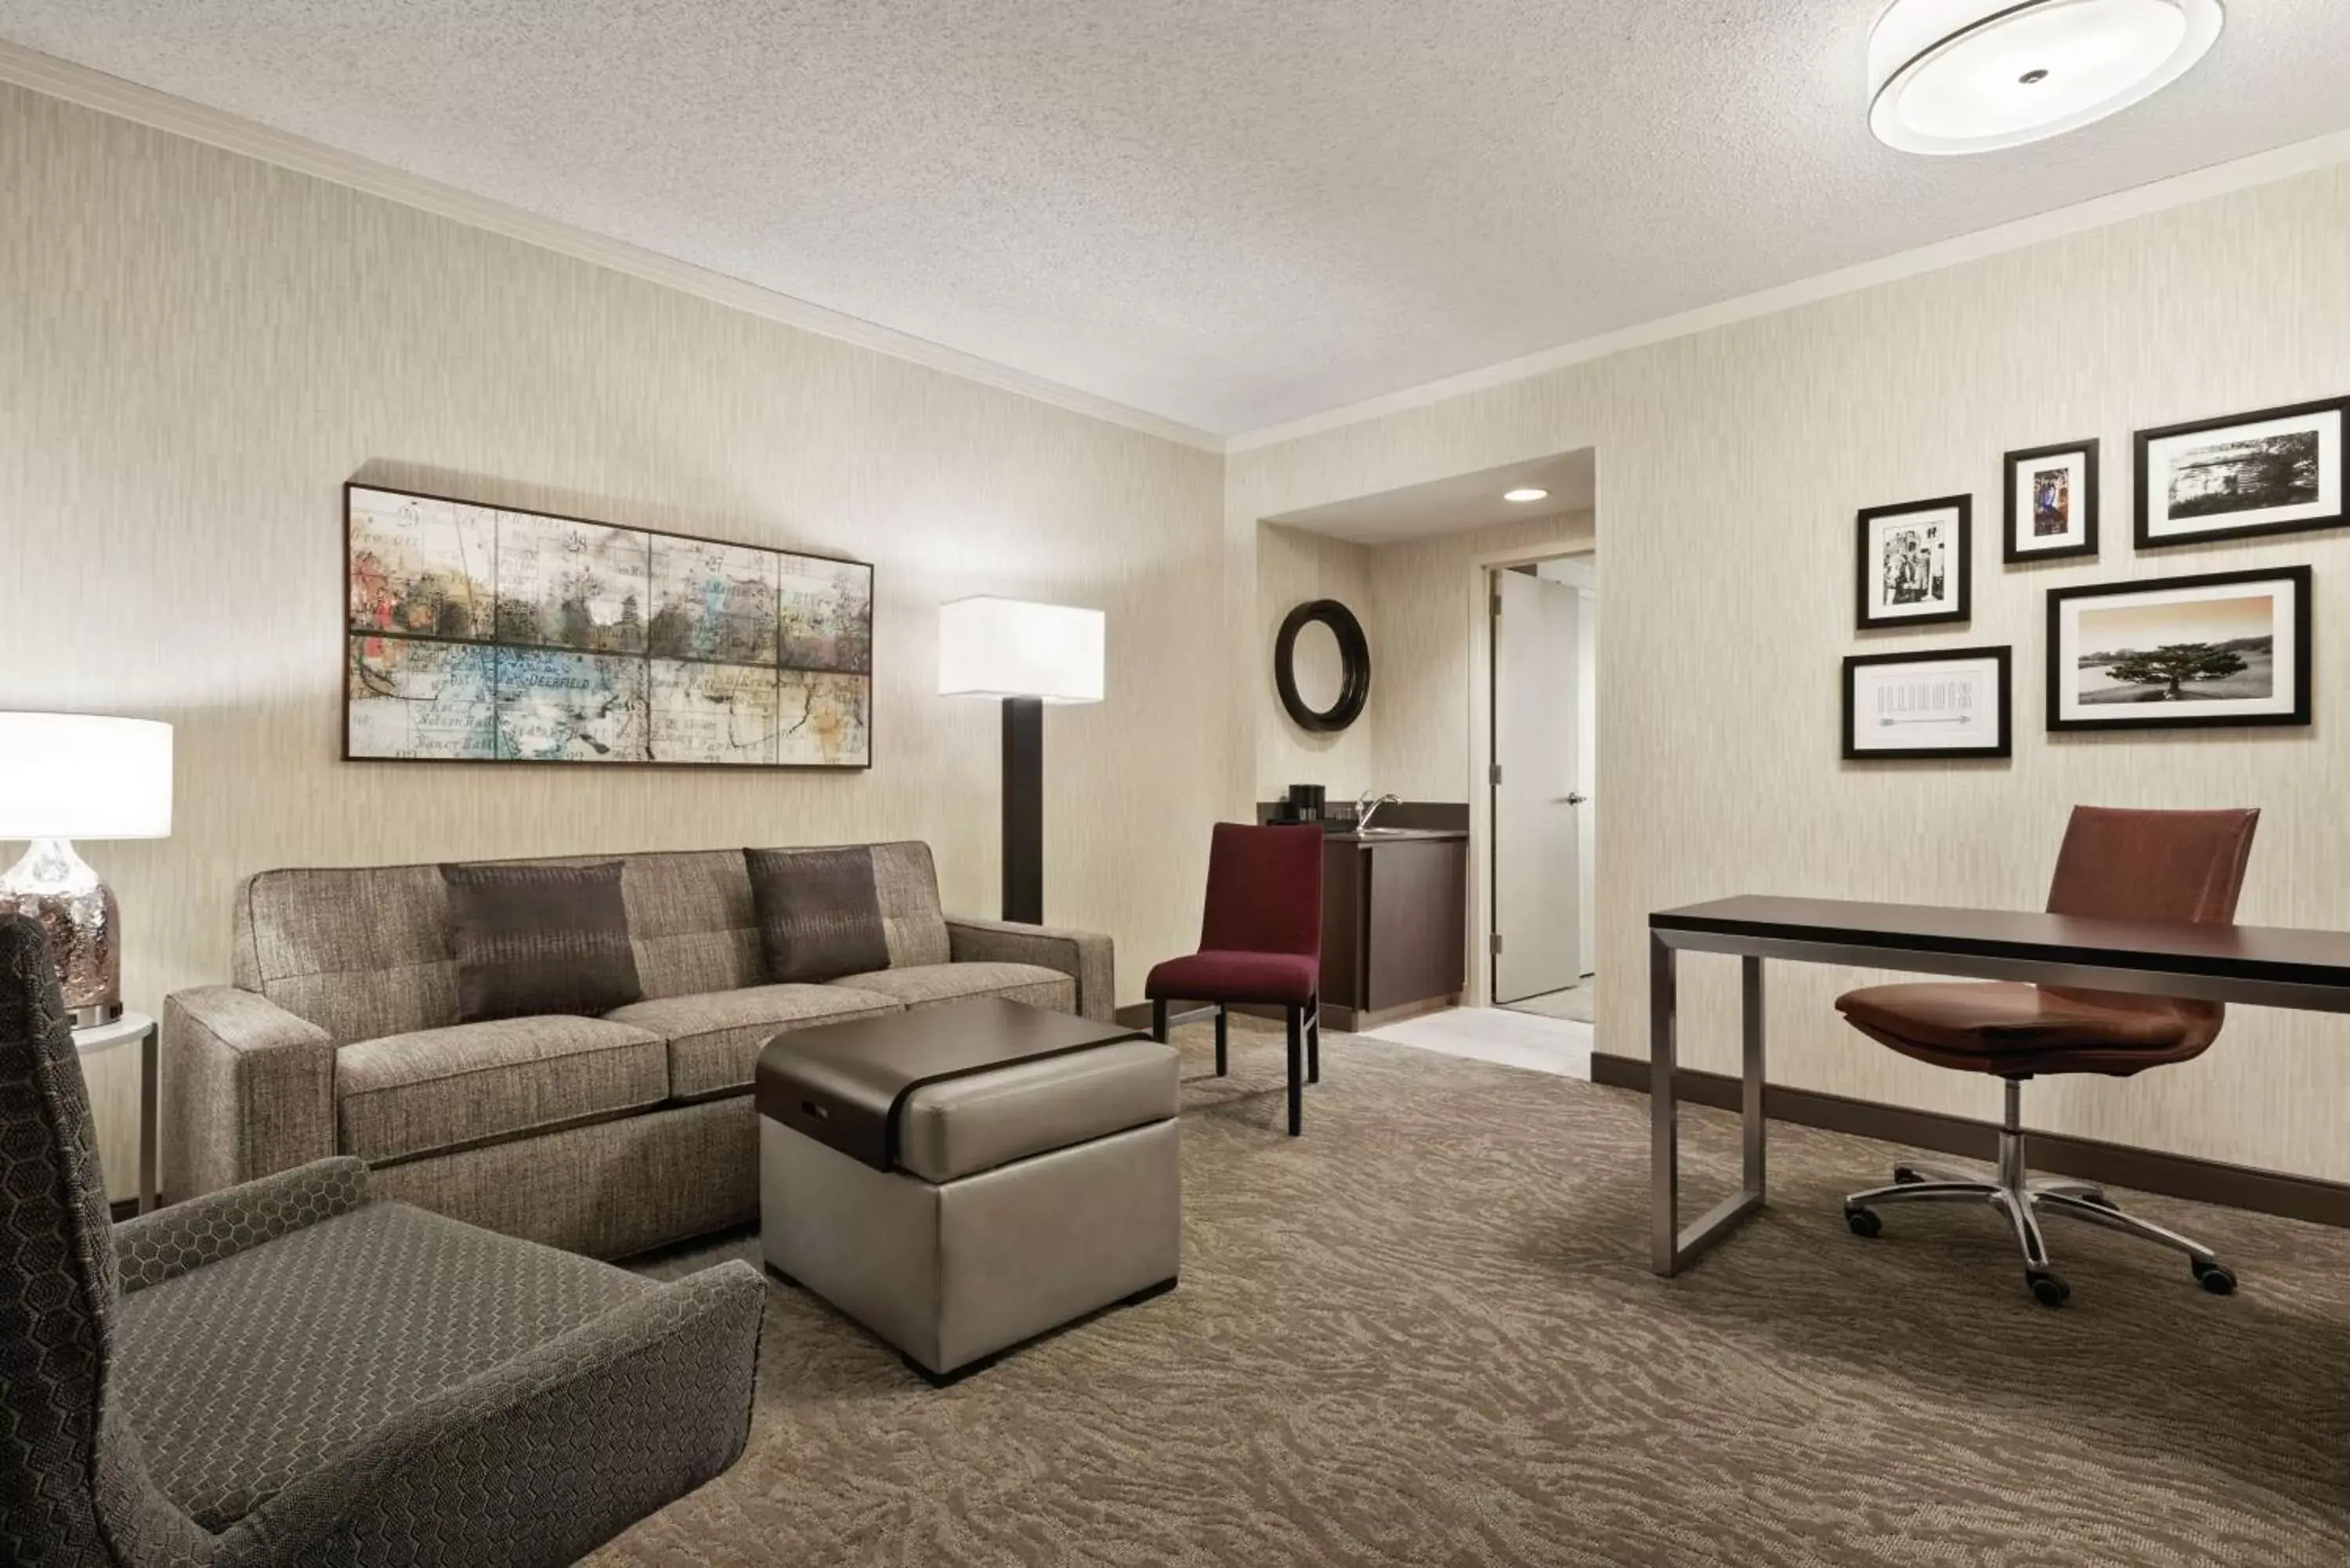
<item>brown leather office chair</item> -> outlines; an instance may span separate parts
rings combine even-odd
[[[1939,1172],[1920,1163],[1896,1166],[1893,1185],[1852,1194],[1844,1203],[1847,1225],[1861,1236],[1879,1233],[1878,1208],[1906,1202],[1987,1201],[2007,1219],[2023,1251],[2027,1285],[2043,1305],[2062,1305],[2071,1291],[2051,1267],[2037,1217],[2047,1212],[2084,1220],[2182,1251],[2205,1289],[2222,1295],[2235,1289],[2236,1277],[2202,1244],[2120,1210],[2095,1183],[2028,1176],[2020,1116],[2021,1084],[2040,1073],[2098,1073],[2119,1076],[2189,1059],[2206,1050],[2220,1032],[2225,1008],[2216,1002],[2007,982],[1932,982],[1873,986],[1841,995],[1835,1005],[1854,1028],[1905,1055],[1949,1068],[1996,1075],[2006,1081],[1997,1171],[1990,1178]],[[2226,924],[2232,921],[2258,815],[2257,810],[2164,811],[2075,807],[2060,850],[2047,903],[2050,913],[2098,919]]]

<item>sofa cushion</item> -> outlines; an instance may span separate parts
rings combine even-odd
[[[891,961],[875,883],[872,851],[865,846],[812,851],[746,850],[745,855],[758,922],[765,977],[772,983],[827,981],[847,974],[887,966]]]
[[[624,1023],[564,1014],[484,1022],[384,1037],[342,1047],[336,1060],[336,1090],[340,1151],[372,1160],[391,1160],[477,1145],[656,1105],[669,1096],[666,1044],[659,1035]]]
[[[880,994],[910,1008],[939,1004],[971,997],[996,996],[1054,1011],[1075,1013],[1076,1005],[1076,981],[1062,971],[1035,965],[1012,962],[947,962],[891,969],[842,976],[836,984]]]
[[[494,864],[442,866],[448,891],[461,1023],[551,1014],[598,1014],[641,997],[622,888],[623,864],[616,860],[589,865]]]
[[[885,995],[845,986],[790,983],[761,986],[635,1002],[608,1013],[609,1021],[650,1032],[667,1042],[669,1082],[672,1098],[689,1099],[750,1089],[759,1050],[772,1035],[796,1027],[901,1011],[903,1003]]]
[[[224,1530],[305,1475],[319,1469],[413,1407],[656,1288],[620,1270],[396,1204],[379,1201],[122,1298],[116,1364],[118,1397],[158,1487],[206,1530]]]
[[[931,1182],[941,1183],[1176,1116],[1180,1098],[1179,1053],[1170,1045],[1136,1039],[923,1085],[907,1097],[899,1119],[898,1164]]]

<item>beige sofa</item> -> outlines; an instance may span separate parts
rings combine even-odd
[[[1106,936],[943,916],[928,846],[912,842],[869,846],[889,967],[819,984],[766,984],[745,857],[737,849],[570,858],[624,861],[623,891],[643,999],[598,1018],[553,1016],[461,1024],[444,885],[435,866],[264,871],[238,888],[232,984],[174,993],[166,1002],[161,1045],[162,1164],[167,1197],[182,1199],[340,1153],[367,1160],[376,1195],[596,1257],[618,1257],[754,1219],[758,1210],[758,1128],[751,1094],[759,1046],[781,1030],[991,994],[1107,1021],[1114,1005],[1111,944]]]

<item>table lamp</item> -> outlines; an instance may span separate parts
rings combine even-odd
[[[77,1029],[120,1016],[119,915],[114,893],[76,853],[72,839],[164,838],[172,830],[172,730],[166,722],[94,715],[0,711],[0,840],[32,840],[26,854],[0,877],[0,913],[20,911],[42,925],[56,963],[66,1005]]]
[[[982,596],[950,601],[941,606],[939,667],[941,695],[1001,698],[1003,706],[1003,919],[1037,925],[1043,921],[1043,706],[1097,702],[1104,698],[1106,617],[1097,610]]]

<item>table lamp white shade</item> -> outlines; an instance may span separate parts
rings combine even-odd
[[[1105,700],[1106,617],[1098,610],[983,596],[945,602],[940,609],[939,689],[941,695],[1035,699],[1049,704],[1094,703]]]
[[[161,838],[172,833],[172,731],[171,724],[153,721],[82,714],[0,711],[0,840]]]

